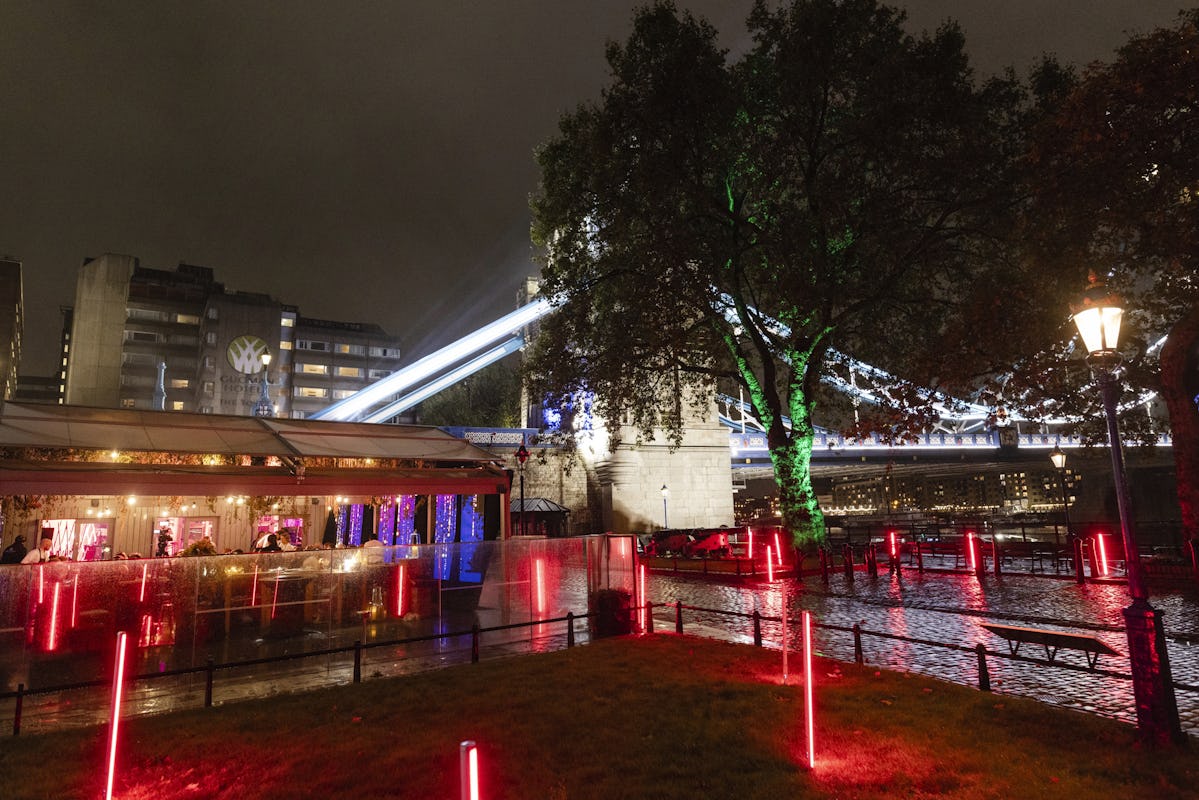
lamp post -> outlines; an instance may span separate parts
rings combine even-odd
[[[523,440],[516,453],[519,469],[520,507],[519,528],[521,536],[525,535],[525,492],[524,477],[525,463],[529,457],[529,453],[526,448]]]
[[[1073,536],[1069,514],[1069,502],[1067,490],[1065,469],[1066,455],[1056,444],[1054,448],[1050,453],[1049,457],[1058,474],[1062,498],[1065,527],[1068,543],[1073,541]]]
[[[1161,745],[1184,742],[1172,680],[1161,614],[1150,605],[1139,555],[1119,432],[1117,404],[1121,390],[1118,375],[1120,361],[1117,346],[1123,312],[1122,301],[1109,291],[1101,280],[1092,275],[1089,286],[1078,305],[1071,312],[1088,353],[1087,362],[1100,387],[1105,411],[1128,582],[1132,603],[1123,610],[1130,658],[1138,729],[1148,743]]]
[[[260,396],[253,408],[252,413],[254,417],[274,417],[274,411],[269,394],[268,370],[271,359],[270,353],[264,353],[261,357],[262,367],[262,378],[260,384]]]
[[[663,528],[668,530],[667,511],[667,505],[669,490],[667,486],[664,483],[660,490],[663,501]]]

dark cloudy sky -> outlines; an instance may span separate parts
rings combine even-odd
[[[180,261],[212,267],[229,288],[269,293],[312,317],[376,322],[420,352],[512,308],[521,278],[536,272],[528,239],[527,197],[537,184],[532,149],[553,134],[559,115],[598,95],[605,80],[604,43],[627,36],[634,0],[391,0],[387,2],[269,2],[0,0],[0,253],[24,261],[27,320],[23,373],[51,374],[58,340],[60,305],[73,303],[76,270],[84,257],[113,252],[137,255],[145,266],[171,269]],[[904,4],[914,29],[934,27],[950,14],[963,25],[978,70],[988,73],[1010,63],[1022,71],[1046,51],[1074,64],[1109,59],[1126,34],[1172,23],[1181,0],[913,0]],[[742,45],[749,0],[677,0],[721,28],[727,47]]]

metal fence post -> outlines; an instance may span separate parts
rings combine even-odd
[[[472,625],[472,635],[471,658],[471,663],[478,663],[480,658],[479,653],[480,625],[477,622]]]
[[[755,609],[753,613],[753,635],[754,645],[758,647],[762,647],[761,616],[759,610]]]
[[[25,684],[19,682],[15,702],[13,730],[13,737],[18,736],[20,732],[23,706],[23,700],[25,692]]]
[[[864,658],[862,644],[860,623],[855,623],[852,627],[854,639],[854,656],[856,664],[861,665],[864,663]]]
[[[354,646],[353,683],[361,683],[361,668],[362,646],[361,640],[356,640]]]
[[[574,618],[573,611],[568,611],[566,616],[567,626],[567,647],[570,648],[574,647],[575,643]]]
[[[215,669],[214,666],[214,658],[210,655],[206,660],[206,671],[205,694],[204,704],[205,708],[211,708],[213,701],[213,686]]]
[[[675,625],[677,634],[683,634],[684,630],[683,625],[682,611],[683,605],[680,600],[676,600],[676,620]]]
[[[978,661],[979,689],[985,692],[990,692],[991,688],[986,658],[986,650],[984,644],[980,643],[976,645],[976,650]]]

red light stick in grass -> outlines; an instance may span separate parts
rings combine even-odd
[[[460,796],[461,800],[480,800],[477,745],[474,741],[468,740],[460,743],[460,781],[461,791]]]
[[[786,590],[784,587],[781,591],[782,597],[781,603],[782,633],[783,679],[784,685],[787,680],[789,672],[789,665],[788,661],[789,657],[788,628],[788,602]]]
[[[803,610],[802,615],[804,665],[805,716],[806,720],[808,765],[810,769],[814,768],[814,724],[812,648],[811,627],[811,613]]]
[[[966,542],[968,550],[968,554],[971,571],[977,571],[977,566],[974,539],[973,533],[967,530],[966,535]]]
[[[108,751],[107,778],[105,800],[111,800],[115,773],[118,733],[123,687],[126,645],[126,632],[121,631],[117,633],[116,651],[114,661],[114,672],[112,694],[112,706],[109,745]]]
[[[1098,546],[1098,551],[1100,570],[1103,576],[1109,575],[1109,568],[1106,550],[1104,534],[1098,532],[1095,536],[1095,540]]]
[[[78,583],[79,578],[77,574],[74,577],[72,593],[71,620],[71,627],[73,630],[76,626],[77,618],[77,605]]]
[[[747,526],[746,530],[748,541],[747,558],[751,560],[753,559],[753,534],[752,529]]]
[[[771,547],[767,544],[766,551],[766,563],[768,574],[768,581],[772,583],[774,579],[773,570],[773,561]]]
[[[774,532],[774,540],[775,554],[777,559],[777,563],[780,568],[783,564],[783,560],[781,552],[782,549],[780,545],[778,531]]]

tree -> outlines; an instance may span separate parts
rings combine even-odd
[[[531,390],[563,404],[577,391],[593,392],[596,411],[611,421],[628,416],[642,433],[664,428],[678,440],[686,403],[706,404],[717,381],[740,385],[766,430],[785,523],[802,546],[820,542],[826,531],[808,472],[820,383],[844,369],[845,352],[895,368],[913,365],[919,342],[953,328],[971,287],[1002,261],[998,233],[1005,226],[1022,93],[1010,76],[976,86],[955,24],[917,37],[903,31],[904,13],[871,0],[797,0],[776,10],[759,1],[747,21],[755,44],[736,62],[718,48],[713,27],[663,1],[638,11],[629,41],[607,46],[612,79],[601,100],[562,117],[558,134],[538,152],[543,184],[532,202],[534,241],[546,247],[542,289],[562,307],[544,323],[527,363]],[[898,437],[913,418],[926,423],[930,398],[895,387],[884,424]]]
[[[448,426],[515,427],[520,425],[520,380],[518,371],[512,366],[501,361],[485,368],[423,402],[419,408],[419,418],[423,424]]]
[[[1122,293],[1132,312],[1125,382],[1134,392],[1159,391],[1168,409],[1184,530],[1189,539],[1199,538],[1199,158],[1199,9],[1181,13],[1176,26],[1132,37],[1111,64],[1093,64],[1058,97],[1057,110],[1036,129],[1028,159],[1031,202],[1027,214],[1031,262],[1039,273],[1080,289],[1087,270],[1103,276]],[[1079,380],[1086,370],[1073,369],[1073,378],[1042,378],[1067,351],[1060,345],[1024,365],[1023,386],[1037,386],[1044,405],[1097,415],[1094,389],[1079,393]],[[1146,417],[1130,419],[1144,428]]]

